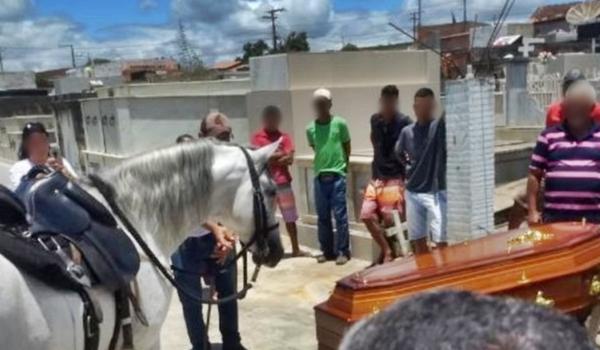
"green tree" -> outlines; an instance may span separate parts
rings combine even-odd
[[[278,52],[283,52],[287,53],[294,52],[305,52],[310,51],[310,46],[308,41],[307,32],[291,32],[284,40],[281,45],[281,47],[273,51]]]
[[[342,47],[341,51],[359,51],[359,48],[355,45],[351,43],[347,43]]]
[[[247,42],[243,47],[243,56],[240,60],[247,63],[251,57],[255,57],[262,56],[269,52],[269,47],[263,39],[253,42]]]

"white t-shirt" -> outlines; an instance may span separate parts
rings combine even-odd
[[[208,230],[202,226],[192,232],[189,236],[189,237],[193,237],[198,238],[203,237],[209,234],[211,234],[211,231]]]
[[[25,159],[15,163],[10,169],[10,179],[13,191],[18,187],[20,183],[22,178],[34,167],[33,163],[29,159]],[[65,168],[69,173],[76,177],[77,175],[73,168],[66,158],[62,158],[62,161]]]

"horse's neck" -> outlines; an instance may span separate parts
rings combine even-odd
[[[204,201],[206,205],[198,206],[193,203],[181,203],[181,209],[178,214],[183,215],[188,227],[180,231],[164,229],[158,233],[151,225],[147,230],[142,228],[154,219],[139,217],[125,205],[120,207],[142,237],[161,259],[167,260],[180,244],[193,232],[199,228],[201,224],[209,220],[216,220],[225,224],[234,222],[230,219],[237,191],[246,174],[246,162],[242,152],[235,147],[216,145],[214,151],[214,160],[211,168],[212,186],[209,194],[199,193],[195,197],[185,196],[191,200]],[[182,190],[197,191],[192,184],[183,183],[181,186]],[[104,199],[93,189],[94,195],[105,203]],[[190,176],[178,176],[183,180]],[[151,206],[153,203],[145,203]]]
[[[169,260],[171,254],[170,254],[164,249],[161,246],[156,240],[156,239],[146,232],[138,232],[139,234],[149,246],[154,253],[161,261],[166,262]],[[123,230],[133,242],[136,242],[130,233],[125,229],[125,226],[122,222],[121,218],[116,215],[111,209],[103,195],[94,187],[90,187],[86,185],[83,185],[87,192],[89,193],[106,207],[106,209],[110,211],[119,224],[119,227],[123,229]],[[130,217],[128,212],[123,213],[129,217]],[[135,243],[138,250],[140,249]]]
[[[190,227],[186,232],[165,232],[155,233],[156,237],[148,232],[140,232],[144,239],[148,241],[151,247],[157,251],[164,259],[168,259],[177,248],[184,241],[205,222],[211,220],[218,221],[226,223],[231,215],[236,192],[245,174],[246,164],[243,155],[237,148],[228,146],[216,145],[213,165],[211,170],[213,182],[212,190],[210,194],[198,194],[197,200],[204,201],[208,203],[205,207],[206,211],[199,213],[186,213],[193,218],[194,227]],[[188,204],[182,203],[182,212],[187,208],[195,207],[190,203]],[[190,192],[194,190],[183,184],[183,188],[189,188]],[[130,217],[129,213],[125,213]]]

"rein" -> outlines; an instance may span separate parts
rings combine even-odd
[[[267,244],[267,238],[270,231],[278,227],[278,224],[268,226],[268,216],[264,202],[264,198],[259,180],[259,175],[252,159],[247,149],[241,146],[238,146],[243,153],[246,159],[253,188],[253,212],[255,219],[255,225],[253,234],[250,239],[246,244],[242,243],[242,248],[238,254],[223,267],[226,268],[237,263],[238,260],[243,257],[243,274],[244,284],[241,290],[229,296],[217,299],[203,297],[187,290],[177,282],[171,273],[161,262],[117,204],[115,200],[115,193],[113,188],[96,175],[92,174],[89,178],[92,184],[100,193],[104,198],[112,211],[119,219],[150,261],[169,282],[174,288],[192,300],[198,303],[212,305],[220,305],[231,301],[244,299],[248,291],[253,287],[252,283],[248,282],[247,263],[247,254],[251,246],[257,245],[258,249],[264,250],[268,249]],[[255,271],[252,278],[252,282],[256,281],[261,262],[259,260],[256,264]]]

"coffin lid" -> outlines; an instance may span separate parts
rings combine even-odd
[[[599,235],[599,226],[584,223],[560,223],[536,226],[533,230],[518,230],[495,234],[479,239],[462,243],[443,249],[435,250],[431,253],[414,257],[399,259],[394,262],[364,270],[346,277],[338,282],[338,287],[347,288],[358,290],[384,287],[457,272],[500,263],[547,254],[554,251],[567,249],[590,240]]]

